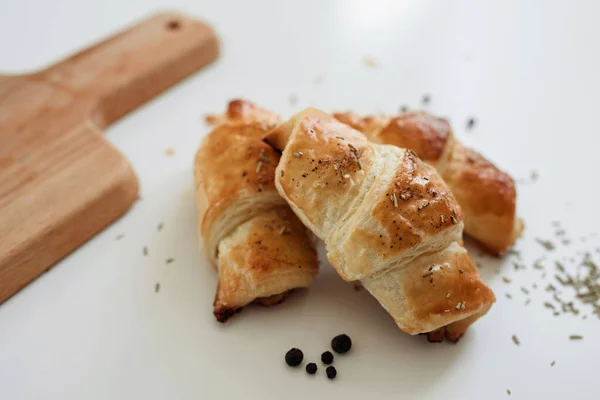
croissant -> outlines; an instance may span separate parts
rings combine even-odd
[[[490,253],[500,255],[513,245],[524,229],[523,221],[516,216],[516,190],[514,182],[510,176],[496,167],[477,152],[461,144],[454,136],[449,123],[445,120],[421,111],[403,113],[393,118],[371,116],[362,118],[352,113],[339,113],[333,115],[339,120],[362,132],[373,142],[393,145],[414,150],[422,160],[434,166],[451,189],[465,214],[464,225],[465,233],[475,239]]]
[[[309,286],[318,270],[317,258],[314,244],[306,229],[279,195],[274,184],[274,172],[279,160],[279,154],[262,141],[262,137],[277,119],[275,115],[248,102],[237,100],[230,103],[226,114],[218,120],[218,126],[205,137],[196,155],[194,165],[196,202],[198,210],[199,226],[207,258],[218,267],[219,279],[214,304],[214,315],[218,321],[223,322],[246,305],[254,301],[266,305],[276,304],[282,301],[290,290]]]
[[[264,140],[282,152],[275,179],[277,189],[303,223],[324,241],[329,261],[345,281],[359,280],[393,318],[401,330],[411,335],[427,333],[430,340],[439,341],[445,337],[452,341],[457,341],[469,325],[486,313],[495,301],[495,296],[484,283],[461,243],[463,224],[463,213],[451,192],[434,168],[421,161],[414,152],[393,146],[372,143],[361,133],[318,110],[308,108],[269,132]]]

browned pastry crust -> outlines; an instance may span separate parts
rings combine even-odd
[[[495,300],[494,294],[483,282],[461,243],[463,216],[460,206],[436,170],[420,160],[412,151],[370,142],[364,135],[319,110],[307,109],[271,131],[265,140],[283,153],[275,177],[277,189],[303,223],[325,242],[329,261],[343,279],[350,281],[359,280],[390,314],[403,332],[414,334],[435,332],[456,341],[469,325],[487,312]]]
[[[199,227],[207,257],[219,269],[219,281],[214,303],[214,313],[218,321],[223,322],[253,300],[267,306],[280,303],[291,289],[310,286],[318,268],[316,254],[313,243],[306,229],[279,195],[274,184],[274,172],[279,160],[279,154],[261,140],[267,131],[278,120],[275,115],[248,102],[236,100],[230,103],[226,114],[219,118],[218,125],[204,140],[196,155],[194,167],[196,198],[199,213]]]
[[[516,190],[514,182],[510,176],[499,169],[475,151],[462,145],[454,136],[449,123],[445,120],[421,111],[403,113],[393,118],[374,116],[361,117],[353,113],[338,113],[333,115],[339,120],[362,132],[374,143],[389,144],[414,150],[421,159],[434,166],[442,176],[456,197],[465,214],[465,233],[477,240],[492,254],[501,255],[511,246],[523,231],[523,221],[516,216]]]

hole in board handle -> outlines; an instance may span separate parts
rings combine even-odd
[[[167,29],[173,31],[178,30],[181,28],[181,24],[180,21],[176,20],[172,20],[168,22],[166,26]]]

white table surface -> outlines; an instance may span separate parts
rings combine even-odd
[[[305,399],[309,398],[496,399],[510,398],[527,399],[600,399],[600,321],[597,317],[553,316],[542,304],[551,297],[544,289],[554,273],[553,260],[598,247],[600,239],[588,236],[598,231],[598,113],[600,86],[600,2],[596,1],[317,1],[171,1],[158,1],[0,0],[0,71],[9,72],[32,70],[57,60],[160,8],[189,11],[213,24],[222,38],[222,57],[215,65],[197,74],[112,126],[105,134],[130,160],[140,178],[142,199],[126,215],[0,307],[0,399]],[[502,260],[480,257],[476,247],[469,248],[499,300],[487,316],[475,324],[458,344],[428,344],[424,338],[404,335],[365,290],[356,292],[325,263],[314,285],[307,291],[296,293],[280,306],[269,309],[250,307],[224,326],[215,322],[211,312],[217,275],[198,250],[191,159],[202,136],[208,132],[202,116],[223,110],[228,99],[244,96],[286,116],[306,106],[364,112],[396,112],[403,103],[417,108],[424,93],[432,95],[427,109],[452,119],[457,136],[518,178],[528,181],[532,170],[540,172],[538,181],[519,185],[518,208],[528,227],[518,245],[528,269],[514,271],[511,256]],[[346,332],[355,340],[351,354],[336,359],[339,376],[333,383],[325,379],[323,366],[315,377],[286,367],[282,356],[291,347],[303,348],[306,361],[317,361],[335,334]],[[533,238],[553,238],[551,220],[560,220],[574,243],[548,254]],[[548,255],[546,280],[530,263],[542,255]],[[476,116],[477,127],[469,132],[464,127],[468,116]],[[528,307],[519,286],[532,290]],[[364,57],[376,59],[379,67],[367,68]],[[569,341],[571,333],[584,335],[583,341]],[[290,95],[298,96],[297,106],[289,104]],[[176,151],[172,158],[164,154],[169,146]],[[517,334],[522,345],[513,344],[511,335]],[[149,246],[149,256],[142,256],[142,246]],[[513,280],[503,284],[502,275]]]

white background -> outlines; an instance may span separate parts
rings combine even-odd
[[[128,156],[140,179],[142,200],[125,216],[0,307],[0,399],[308,399],[312,398],[495,399],[513,398],[524,399],[600,399],[600,320],[595,317],[554,316],[542,305],[551,295],[543,290],[554,274],[553,260],[576,255],[577,249],[596,249],[600,239],[588,236],[598,230],[598,113],[600,85],[600,2],[594,1],[315,1],[174,1],[165,6],[161,1],[0,0],[0,71],[15,73],[40,68],[92,43],[157,9],[185,10],[213,24],[223,41],[220,60],[111,127],[105,136]],[[328,110],[395,113],[403,103],[418,108],[424,92],[432,96],[427,109],[452,119],[456,135],[525,183],[519,185],[518,212],[526,219],[526,232],[518,245],[528,269],[515,271],[510,256],[500,261],[484,257],[471,245],[473,258],[482,263],[481,272],[499,297],[496,306],[457,344],[428,344],[424,338],[404,336],[371,296],[341,281],[325,262],[312,289],[294,294],[277,308],[250,307],[224,325],[215,322],[211,312],[217,275],[198,250],[191,160],[201,138],[208,130],[203,115],[222,111],[230,98],[245,97],[286,116],[309,105]],[[351,354],[337,357],[338,379],[329,382],[321,365],[316,377],[286,367],[282,357],[291,346],[303,348],[306,361],[317,361],[334,335],[346,331],[355,341]],[[548,254],[533,238],[553,238],[552,220],[560,220],[574,243]],[[531,267],[531,260],[546,254],[547,279]],[[469,116],[476,117],[477,127],[469,132],[464,127]],[[528,307],[520,285],[532,290]],[[366,67],[364,57],[376,59],[378,68]],[[568,341],[571,334],[583,334],[584,341]],[[540,179],[531,184],[530,173],[538,170]],[[169,146],[176,151],[172,158],[164,154]],[[522,345],[513,344],[511,335],[517,334]],[[298,98],[297,106],[290,105],[290,94]],[[149,246],[149,256],[142,256],[142,246]],[[161,282],[160,293],[154,293],[155,282]],[[513,280],[503,284],[502,275]]]

